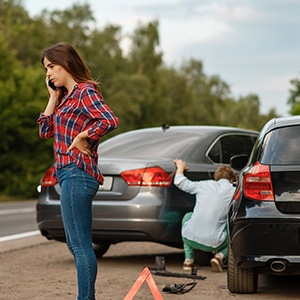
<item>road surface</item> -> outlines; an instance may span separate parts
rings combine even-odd
[[[73,259],[65,244],[53,241],[48,241],[40,236],[23,239],[23,246],[18,249],[10,250],[0,253],[1,278],[0,285],[0,300],[75,300],[77,295],[76,274]],[[165,256],[167,271],[182,272],[183,251],[178,249],[147,242],[132,242],[112,245],[104,257],[98,260],[99,270],[96,285],[96,300],[123,300],[145,267],[155,267],[155,256]],[[220,273],[212,273],[209,266],[198,266],[198,275],[205,276],[206,280],[198,280],[194,289],[187,293],[182,295],[167,294],[161,291],[167,285],[191,283],[192,279],[164,277],[153,275],[154,281],[164,300],[257,300],[295,300],[300,298],[300,276],[282,277],[272,277],[260,276],[258,293],[251,295],[245,295],[231,294],[226,287],[226,272]],[[146,282],[144,282],[133,300],[150,300],[154,299]],[[21,243],[16,240],[1,244],[9,244]],[[33,239],[37,240],[35,244],[31,243]]]
[[[21,201],[19,202],[6,202],[0,203],[0,242],[14,239],[20,237],[25,236],[29,236],[38,234],[38,230],[36,220],[35,206],[37,201]]]
[[[48,241],[38,233],[35,221],[35,201],[16,203],[0,203],[0,264],[1,268],[0,293],[0,300],[75,300],[77,295],[76,274],[73,259],[65,244],[54,241]],[[96,285],[96,300],[123,300],[145,267],[155,267],[155,256],[165,256],[167,271],[182,273],[183,250],[147,242],[130,242],[112,245],[104,257],[98,260],[99,270]],[[161,291],[167,285],[191,283],[192,279],[165,277],[153,275],[154,281],[164,300],[180,299],[185,300],[283,300],[295,300],[300,298],[300,276],[278,277],[260,275],[258,293],[251,295],[232,294],[227,290],[226,273],[212,273],[209,266],[198,266],[198,275],[205,276],[206,280],[198,280],[196,286],[189,292],[182,295],[167,294]],[[145,281],[134,298],[134,300],[142,299],[146,300],[155,299]],[[27,232],[36,233],[29,237],[20,236],[16,238],[17,234],[23,235]],[[15,239],[6,239],[13,236]]]

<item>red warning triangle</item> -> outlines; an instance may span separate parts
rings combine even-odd
[[[148,267],[145,267],[141,274],[140,275],[137,279],[128,293],[125,297],[124,300],[132,300],[144,282],[146,280],[149,287],[155,300],[163,300],[163,299],[156,284],[150,271]]]

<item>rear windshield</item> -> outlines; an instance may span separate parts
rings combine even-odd
[[[260,161],[264,164],[274,164],[278,165],[285,164],[300,164],[300,153],[299,149],[300,141],[300,126],[294,126],[290,127],[287,127],[276,129],[267,134],[264,141],[261,157]]]
[[[120,158],[149,158],[164,157],[175,158],[184,151],[201,138],[201,134],[192,134],[184,132],[138,132],[127,134],[121,134],[102,143],[99,147],[99,153],[101,157]]]

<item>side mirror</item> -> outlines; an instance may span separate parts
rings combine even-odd
[[[249,156],[245,154],[240,154],[242,155],[236,155],[230,158],[230,166],[234,169],[239,171],[245,167],[249,159]]]

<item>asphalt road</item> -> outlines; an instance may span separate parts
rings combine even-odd
[[[0,238],[12,235],[23,233],[32,232],[37,230],[35,207],[37,201],[23,201],[19,202],[8,202],[0,203]]]

